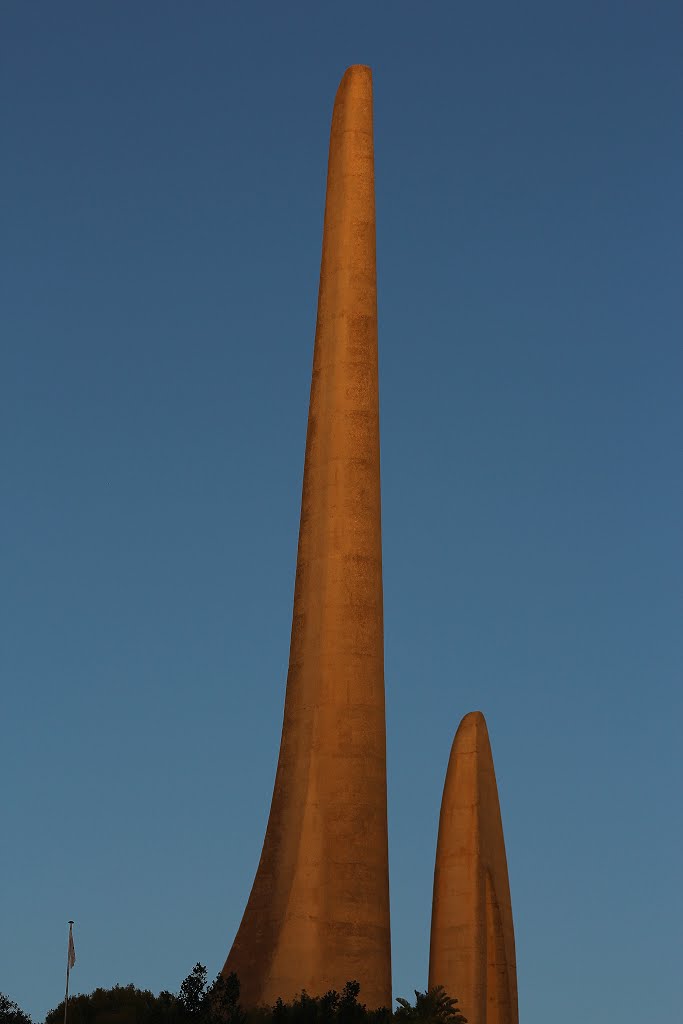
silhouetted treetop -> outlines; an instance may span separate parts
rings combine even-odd
[[[0,1024],[33,1024],[30,1016],[23,1011],[16,1003],[3,993],[0,993]]]
[[[415,991],[415,1005],[402,998],[397,999],[398,1007],[394,1014],[394,1020],[399,1021],[403,1024],[467,1024],[467,1019],[461,1013],[457,1006],[458,999],[449,997],[445,992],[443,986],[437,986],[425,992]]]
[[[234,973],[225,977],[219,974],[211,985],[207,985],[207,968],[198,962],[181,984],[177,995],[164,991],[157,996],[147,990],[141,990],[132,985],[97,990],[87,995],[75,995],[69,999],[68,1024],[394,1024],[467,1024],[457,1005],[457,999],[450,998],[440,986],[427,992],[415,992],[415,1004],[400,998],[394,1014],[388,1007],[370,1011],[360,1000],[360,983],[348,980],[341,991],[331,990],[316,998],[303,991],[289,1003],[279,999],[274,1006],[246,1010],[240,1005],[240,982]],[[0,997],[0,1024],[32,1024],[30,1018],[6,997]],[[64,1002],[47,1014],[45,1024],[63,1024]]]

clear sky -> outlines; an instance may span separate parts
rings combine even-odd
[[[394,993],[425,987],[438,806],[450,745],[461,716],[477,708],[487,715],[499,781],[517,936],[521,1018],[527,1024],[627,1019],[676,1020],[680,1009],[681,884],[682,468],[682,8],[679,2],[436,3],[10,2],[0,12],[2,117],[1,620],[0,987],[38,1019],[63,997],[68,918],[75,919],[74,991],[122,983],[175,990],[198,959],[215,975],[231,945],[256,869],[272,791],[284,697],[331,110],[339,79],[349,63],[371,64],[375,83],[389,797]]]

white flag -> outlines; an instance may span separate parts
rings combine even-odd
[[[75,964],[76,960],[75,953],[75,949],[73,939],[72,931],[71,926],[69,931],[68,954],[68,965],[71,969]]]

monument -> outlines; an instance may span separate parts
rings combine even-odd
[[[314,997],[356,979],[369,1009],[392,1005],[388,870],[376,282],[372,81],[370,68],[356,64],[346,71],[338,89],[332,116],[318,306],[305,458],[289,664],[280,752],[263,849],[248,903],[222,973],[239,975],[242,1005],[252,1007],[290,1000],[304,989]],[[484,716],[476,711],[463,718],[452,747],[441,807],[433,895],[429,988],[441,985],[457,999],[470,1024],[518,1024],[514,935],[503,833],[491,750]]]
[[[449,994],[458,998],[460,1008],[470,1024],[518,1024],[517,984],[514,933],[506,857],[494,766],[485,718],[480,712],[471,712],[462,720],[454,739],[447,771],[440,816],[434,880],[429,971],[429,988],[441,984]]]
[[[380,478],[372,81],[370,68],[358,65],[348,68],[338,88],[332,118],[317,319],[306,446],[290,652],[281,744],[269,818],[259,866],[242,921],[222,972],[237,972],[245,1007],[291,999],[304,988],[313,996],[357,979],[367,1007],[391,1006],[391,974],[387,830]]]

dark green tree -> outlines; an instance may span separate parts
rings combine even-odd
[[[237,975],[233,972],[227,976],[218,975],[206,993],[204,1002],[205,1014],[208,1024],[245,1024],[246,1015],[239,1002],[240,990],[240,985]]]
[[[425,992],[415,991],[415,1005],[402,998],[397,999],[398,1007],[394,1014],[394,1019],[402,1024],[467,1024],[467,1018],[463,1016],[457,1006],[458,1000],[447,995],[442,986],[437,986]]]
[[[211,985],[207,987],[207,970],[202,964],[197,963],[191,974],[182,982],[178,999],[184,1020],[188,1024],[245,1024],[246,1016],[239,1002],[240,988],[239,980],[234,972],[227,976],[219,974]]]
[[[162,992],[157,996],[147,990],[140,990],[131,984],[127,986],[117,985],[110,989],[98,988],[91,993],[69,996],[68,1024],[182,1024],[182,1012],[177,997],[167,992]],[[64,1001],[46,1015],[45,1024],[63,1024],[64,1012]]]
[[[190,973],[181,984],[178,998],[184,1015],[190,1020],[198,1020],[203,1014],[206,1008],[206,990],[207,970],[205,966],[198,962]]]
[[[31,1017],[21,1009],[16,1002],[12,1001],[9,997],[0,992],[0,1024],[32,1024]]]
[[[259,1024],[390,1024],[391,1014],[387,1008],[369,1012],[365,1004],[359,1002],[360,984],[356,981],[348,981],[341,992],[332,989],[320,997],[313,997],[303,991],[288,1004],[279,999],[269,1012],[269,1020]],[[246,1024],[252,1024],[250,1013]]]

